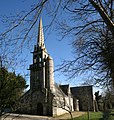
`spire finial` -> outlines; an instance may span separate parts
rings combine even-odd
[[[43,31],[42,18],[40,18],[39,25],[38,33],[38,37],[37,44],[42,47],[44,46],[44,35]]]

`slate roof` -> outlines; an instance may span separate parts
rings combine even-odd
[[[59,85],[59,86],[63,92],[67,95],[68,95],[69,91],[69,84],[65,85]]]
[[[81,99],[83,99],[81,98],[87,95],[89,95],[90,98],[93,99],[93,88],[92,87],[94,86],[91,85],[89,86],[84,86],[72,87],[70,88],[71,90],[72,95],[76,98],[80,100]]]
[[[66,95],[62,89],[61,89],[59,85],[55,83],[55,88],[56,90],[55,91],[57,92],[53,93],[55,96],[64,96],[65,98]]]

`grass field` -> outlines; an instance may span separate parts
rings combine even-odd
[[[90,112],[89,115],[89,119],[88,118],[88,114],[85,114],[79,117],[73,119],[75,120],[114,120],[114,113],[113,115],[114,112],[108,112],[104,113],[100,112]]]

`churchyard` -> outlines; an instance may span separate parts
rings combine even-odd
[[[76,111],[72,113],[73,116],[73,120],[110,120],[114,120],[114,110],[109,110],[103,113],[104,112],[89,112],[89,115],[87,111],[85,112],[76,112]],[[65,114],[60,116],[54,117],[43,116],[31,115],[14,114],[12,114],[8,113],[8,114],[5,115],[0,118],[0,120],[72,120],[72,119],[71,119],[69,114]]]

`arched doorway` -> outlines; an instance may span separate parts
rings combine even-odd
[[[38,103],[37,106],[37,114],[39,115],[43,115],[43,104],[42,103]]]

